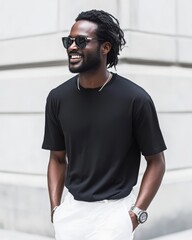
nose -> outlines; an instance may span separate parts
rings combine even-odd
[[[78,47],[75,42],[75,40],[73,40],[71,45],[69,46],[68,50],[73,49],[77,49]]]

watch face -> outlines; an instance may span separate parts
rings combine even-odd
[[[148,216],[147,212],[142,212],[139,217],[139,222],[142,223],[143,223],[147,220]]]

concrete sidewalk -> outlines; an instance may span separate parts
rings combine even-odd
[[[150,239],[151,240],[192,240],[192,229],[188,230],[172,234],[156,238]]]
[[[0,229],[0,240],[54,240],[54,238],[47,237],[31,234],[15,231],[6,230],[2,229]]]
[[[0,240],[54,240],[54,238],[46,237],[25,233],[20,232],[16,231],[12,231],[0,229]],[[148,240],[191,240],[192,238],[192,229],[181,232],[156,238],[150,239]],[[103,240],[102,238],[101,240]]]

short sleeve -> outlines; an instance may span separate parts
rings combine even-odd
[[[45,125],[44,138],[42,146],[43,149],[47,149],[56,151],[60,151],[65,150],[65,145],[64,136],[60,123],[58,119],[58,110],[59,106],[58,102],[50,93],[47,99],[45,111]]]
[[[140,150],[143,155],[146,156],[153,155],[165,150],[166,146],[161,132],[157,115],[155,107],[153,102],[150,96],[147,95],[144,99],[137,99],[134,104],[134,116],[133,120],[134,130],[134,134]]]

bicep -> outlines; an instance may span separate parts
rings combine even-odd
[[[158,169],[165,170],[165,159],[163,151],[161,152],[160,152],[156,154],[148,156],[145,156],[146,162],[147,160],[147,165],[150,166],[150,165],[153,166]]]
[[[66,164],[66,152],[64,151],[55,151],[51,150],[50,153],[50,161],[53,160],[59,162],[57,163],[62,163]]]

